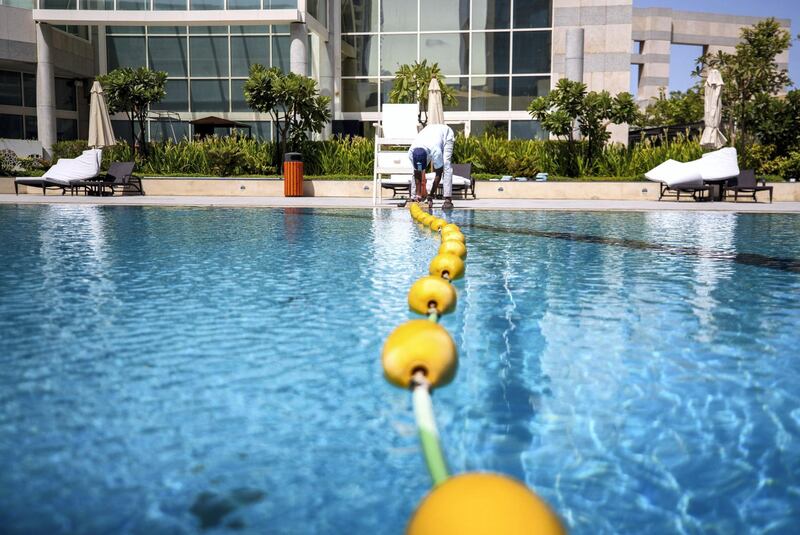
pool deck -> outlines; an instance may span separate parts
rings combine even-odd
[[[282,197],[210,196],[131,196],[101,197],[48,195],[24,195],[0,194],[0,204],[46,204],[144,206],[241,207],[349,208],[373,209],[371,198],[322,197],[302,197],[286,198]],[[655,201],[573,200],[496,199],[454,200],[456,209],[509,210],[611,211],[692,211],[758,213],[800,213],[800,202],[777,202],[771,203],[734,202]],[[380,208],[394,208],[397,204],[384,201]],[[434,207],[440,206],[438,201]]]

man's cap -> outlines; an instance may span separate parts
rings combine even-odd
[[[422,148],[415,148],[412,153],[412,160],[414,169],[418,171],[423,171],[427,168],[428,162],[427,163],[428,156],[427,151]]]

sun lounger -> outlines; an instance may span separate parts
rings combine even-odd
[[[673,196],[680,200],[681,193],[688,193],[696,200],[708,200],[713,184],[715,188],[724,188],[725,182],[739,175],[736,148],[725,148],[720,150],[704,154],[700,159],[685,163],[669,160],[644,174],[647,179],[661,183],[659,200],[666,196]]]
[[[726,186],[723,191],[723,197],[727,198],[731,191],[734,195],[734,202],[738,202],[739,195],[742,194],[752,197],[753,201],[757,203],[757,193],[761,191],[767,191],[769,194],[769,202],[772,203],[773,197],[773,186],[766,186],[763,180],[761,186],[757,185],[757,179],[753,170],[744,170],[739,174],[734,183]]]
[[[113,196],[119,188],[123,193],[132,192],[144,195],[141,179],[133,175],[133,171],[135,166],[135,162],[113,162],[107,172],[101,179],[93,179],[81,181],[76,184],[76,187],[83,187],[87,194],[105,195],[107,189]]]
[[[472,164],[453,164],[453,194],[460,192],[466,200],[468,194],[471,194],[474,200],[476,198],[475,189],[475,180],[471,172]]]
[[[62,195],[66,193],[68,188],[73,195],[77,190],[77,182],[97,177],[99,173],[102,155],[101,149],[88,149],[75,159],[62,158],[39,178],[27,178],[23,177],[15,179],[15,191],[18,195],[18,185],[41,187],[45,195],[48,188],[58,188],[62,189]]]

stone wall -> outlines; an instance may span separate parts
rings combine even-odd
[[[632,54],[631,63],[641,65],[638,87],[638,99],[643,105],[650,99],[658,96],[660,88],[669,87],[671,44],[677,44],[702,46],[704,52],[715,52],[719,50],[727,52],[734,52],[742,27],[751,26],[764,19],[759,17],[753,17],[672,10],[668,8],[634,8],[633,13],[632,36],[633,42],[639,42],[641,47],[640,53]],[[788,50],[777,58],[779,65],[788,68],[789,56]],[[790,31],[790,19],[779,19],[779,23]]]

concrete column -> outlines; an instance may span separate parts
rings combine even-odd
[[[308,37],[306,25],[303,23],[290,23],[290,72],[297,74],[306,75],[308,71],[308,47],[307,43]]]
[[[43,148],[43,157],[52,158],[52,146],[57,141],[55,97],[55,80],[51,46],[51,29],[46,23],[36,23],[37,55],[37,71],[36,86],[37,108],[37,120],[38,138]]]
[[[668,89],[670,72],[671,42],[667,40],[659,40],[653,39],[644,41],[642,48],[642,54],[644,58],[644,63],[640,69],[637,94],[637,100],[645,107],[650,100],[659,96],[660,88]]]
[[[584,64],[584,28],[568,28],[566,34],[565,74],[567,79],[572,81],[583,82]]]
[[[106,25],[99,25],[97,28],[97,56],[98,60],[97,71],[100,75],[104,75],[108,73],[107,48],[106,29]]]

